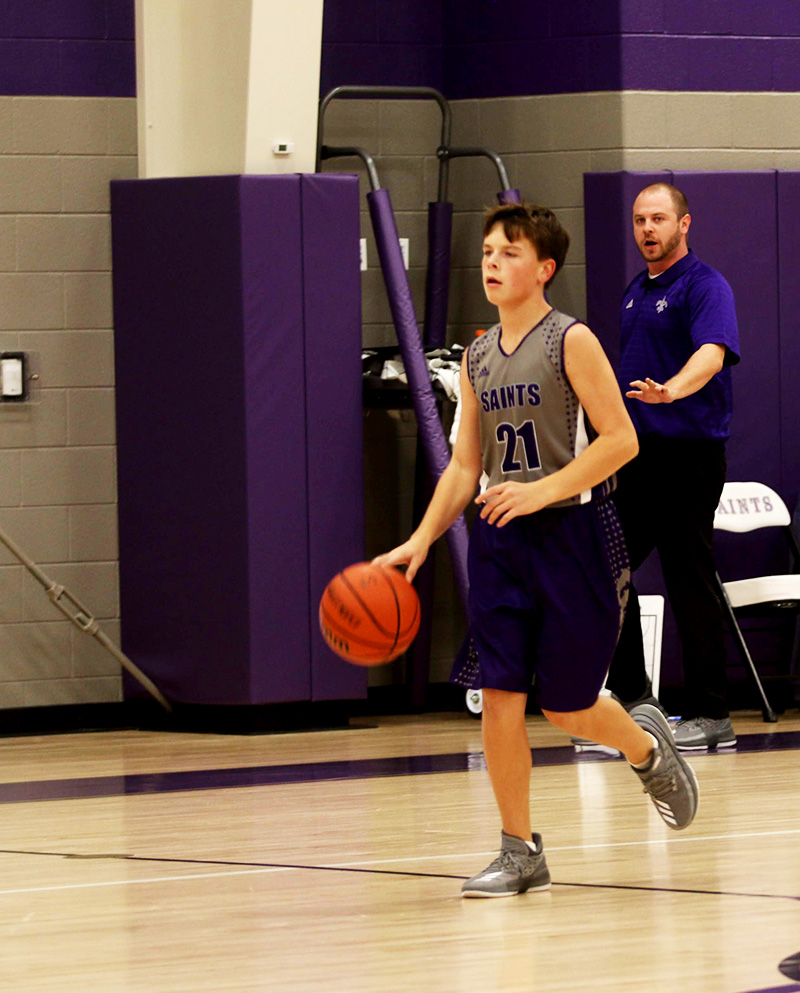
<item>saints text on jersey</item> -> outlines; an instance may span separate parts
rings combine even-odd
[[[487,412],[495,410],[506,409],[528,406],[538,406],[541,402],[540,388],[538,383],[515,383],[482,391],[480,395],[480,401],[483,408]]]

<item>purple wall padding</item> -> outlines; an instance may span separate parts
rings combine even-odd
[[[632,235],[631,207],[640,188],[660,179],[673,182],[687,193],[692,221],[688,242],[702,260],[719,269],[731,283],[736,299],[742,360],[733,370],[734,410],[728,453],[728,479],[757,479],[777,489],[792,504],[800,484],[800,448],[796,427],[800,411],[792,390],[782,389],[800,373],[800,351],[792,312],[800,303],[800,282],[795,274],[797,267],[788,239],[779,239],[778,218],[791,218],[800,207],[800,175],[769,172],[690,173],[686,172],[585,174],[585,201],[588,319],[615,364],[619,348],[619,306],[623,289],[643,264]],[[724,579],[734,579],[758,571],[783,571],[787,566],[785,545],[779,533],[760,532],[756,538],[718,534],[715,543],[718,565]],[[677,640],[668,612],[662,674],[668,684],[680,682]],[[637,575],[637,585],[642,593],[664,593],[657,557],[652,556]],[[741,228],[741,213],[746,204],[746,232]],[[731,237],[731,230],[743,231],[741,236]]]
[[[161,686],[167,698],[194,703],[246,698],[249,692],[247,669],[228,662],[249,653],[246,578],[240,565],[247,557],[244,411],[241,403],[243,358],[238,183],[232,178],[112,183],[112,197],[121,605],[123,649]]]
[[[742,360],[733,370],[734,412],[731,424],[731,436],[727,446],[728,479],[756,479],[781,492],[781,467],[782,459],[780,390],[773,387],[780,381],[780,348],[776,171],[715,173],[673,172],[673,182],[685,191],[691,209],[696,206],[689,239],[698,256],[724,273],[735,294]],[[769,531],[747,540],[720,533],[714,540],[719,573],[726,579],[742,578],[755,573],[781,572],[786,568],[786,543],[780,532]],[[731,238],[723,230],[744,204],[758,205],[752,217],[748,214],[746,239]]]
[[[733,370],[734,406],[730,440],[727,447],[730,479],[758,479],[777,490],[781,489],[780,391],[769,386],[779,381],[780,359],[779,348],[778,263],[776,176],[775,171],[714,173],[673,172],[674,183],[684,190],[691,208],[695,206],[689,240],[699,257],[721,271],[731,284],[735,295],[742,360]],[[753,211],[747,209],[746,236],[733,238],[724,229],[745,204],[759,206]]]
[[[644,186],[657,181],[670,181],[671,173],[663,171],[651,173],[584,173],[584,203],[586,236],[591,239],[591,259],[587,254],[586,279],[588,324],[600,340],[613,366],[617,367],[619,356],[619,307],[624,289],[643,263],[632,236],[631,208],[636,195]]]
[[[315,613],[326,584],[339,570],[364,557],[364,490],[362,432],[361,287],[359,245],[359,190],[357,176],[303,175],[301,183],[303,236],[306,441],[308,488],[309,568],[312,613],[311,636],[312,701],[364,696],[364,672],[334,656],[323,639]],[[337,250],[331,251],[333,237]]]
[[[0,6],[0,95],[41,95],[134,97],[136,92],[134,36],[134,0],[8,0]]]
[[[728,448],[729,478],[757,478],[779,490],[781,457],[779,433],[762,431],[764,422],[777,426],[780,420],[779,391],[767,388],[779,369],[777,212],[775,171],[710,173],[664,171],[657,173],[585,173],[584,181],[587,252],[587,319],[615,365],[619,347],[619,306],[623,289],[643,264],[632,235],[631,210],[636,194],[647,184],[661,180],[673,182],[687,194],[692,219],[688,242],[702,260],[719,269],[729,281],[735,294],[743,360],[734,370],[734,415]],[[760,205],[754,217],[748,219],[747,238],[731,238],[726,232],[727,220],[743,203]]]
[[[342,366],[329,352],[330,377],[341,371],[341,390],[329,381],[317,396],[307,398],[306,290],[313,282],[314,336],[318,335],[318,314],[328,305],[339,310],[332,333],[353,335],[360,350],[360,287],[357,268],[349,290],[341,287],[358,255],[356,177],[321,177],[310,202],[314,210],[341,223],[328,229],[304,214],[303,180],[296,176],[209,177],[113,182],[112,191],[122,637],[124,649],[174,701],[198,704],[251,704],[312,700],[316,681],[330,698],[365,694],[365,678],[355,687],[352,671],[332,655],[315,653],[311,644],[318,606],[312,595],[311,550],[331,540],[327,521],[311,513],[325,484],[326,460],[309,466],[306,443],[313,437],[318,452],[320,437],[309,418],[339,417],[343,435],[334,451],[342,461],[329,476],[328,501],[337,507],[343,522],[331,541],[345,563],[363,558],[362,522],[360,368],[352,366],[353,345],[341,340]]]
[[[244,375],[242,406],[246,435],[245,458],[241,467],[245,472],[247,503],[247,558],[237,563],[247,572],[243,594],[247,598],[250,641],[248,658],[241,661],[248,667],[251,682],[249,703],[311,699],[310,637],[310,595],[307,572],[309,537],[307,514],[308,481],[305,448],[303,305],[303,249],[300,176],[273,177],[273,181],[239,179],[240,254],[231,260],[240,264],[243,317],[240,333],[245,347],[238,376]],[[207,507],[213,527],[214,507]]]
[[[777,209],[779,257],[780,371],[781,442],[780,491],[788,501],[791,513],[800,497],[800,390],[797,385],[800,380],[800,262],[794,250],[793,229],[800,215],[800,172],[779,172],[777,178]]]

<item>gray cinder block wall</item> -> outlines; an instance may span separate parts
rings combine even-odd
[[[85,602],[113,639],[119,636],[113,350],[109,194],[109,179],[136,177],[136,111],[134,98],[48,97],[0,97],[0,349],[26,351],[38,357],[40,377],[31,405],[0,405],[0,525],[46,572]],[[121,698],[120,665],[95,642],[72,626],[49,601],[40,586],[4,547],[0,552],[0,708],[115,701]]]

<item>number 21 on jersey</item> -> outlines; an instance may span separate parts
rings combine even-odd
[[[541,467],[534,423],[531,419],[516,427],[508,422],[503,422],[498,425],[496,431],[496,437],[498,442],[505,445],[505,451],[502,463],[501,470],[504,474],[522,470],[524,464],[516,458],[518,443],[522,440],[524,456],[527,470],[534,470]]]

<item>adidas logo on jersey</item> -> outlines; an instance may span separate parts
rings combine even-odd
[[[484,377],[489,375],[489,369],[485,366],[483,366],[481,370],[478,373],[478,378]]]

